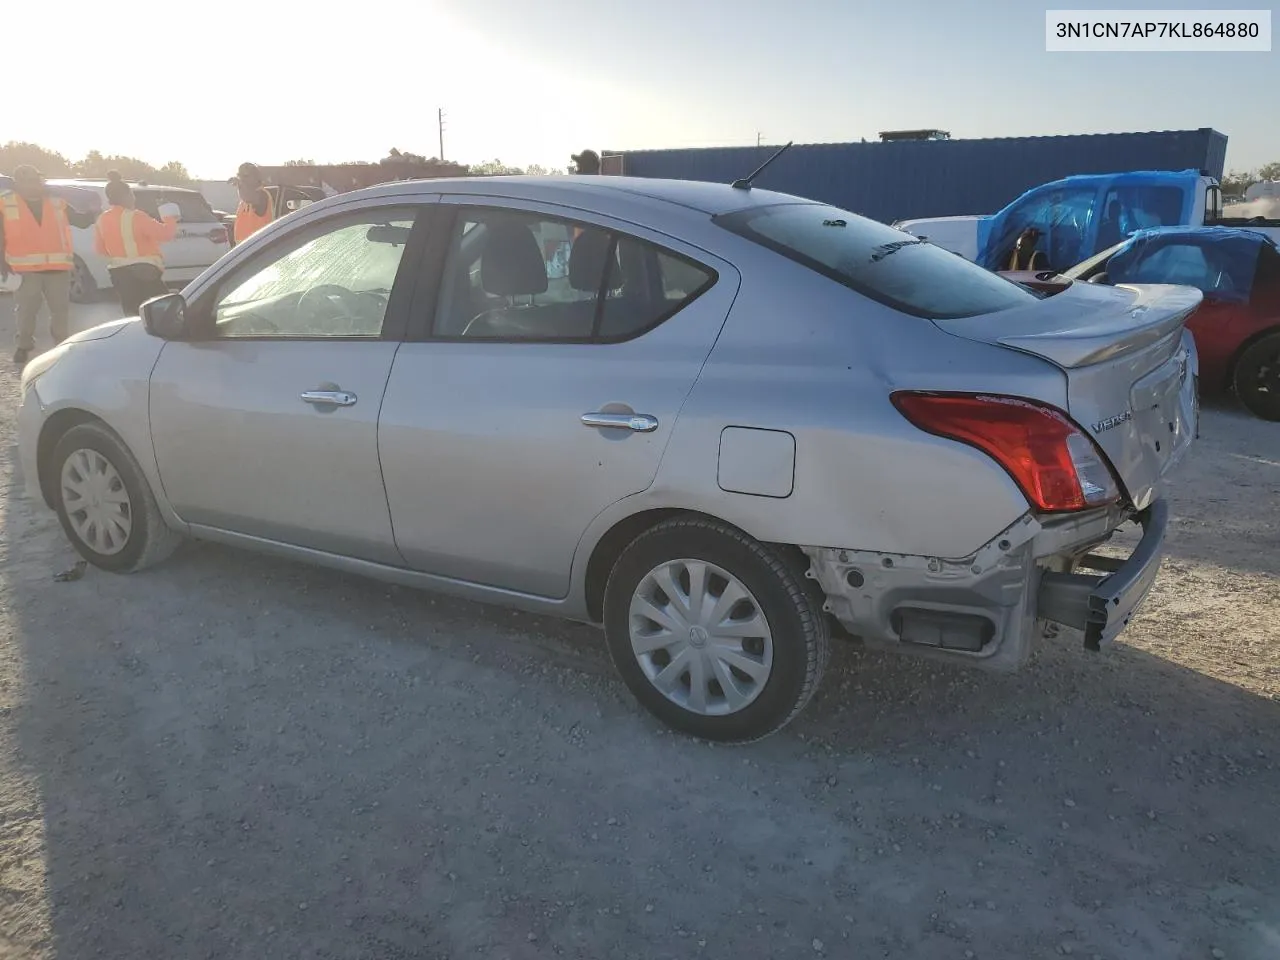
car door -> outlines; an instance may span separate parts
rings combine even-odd
[[[440,205],[439,288],[429,337],[403,345],[394,362],[380,421],[379,447],[397,544],[410,566],[437,575],[545,597],[566,596],[575,549],[591,521],[609,505],[649,487],[680,409],[723,325],[739,284],[732,266],[668,237],[591,216],[517,201],[485,201],[445,195]]]
[[[378,459],[377,418],[392,360],[401,341],[414,272],[403,268],[420,208],[389,203],[331,215],[289,231],[229,269],[225,277],[190,305],[190,318],[205,331],[197,341],[167,343],[150,378],[150,414],[154,449],[165,494],[183,519],[193,524],[384,563],[398,563]]]

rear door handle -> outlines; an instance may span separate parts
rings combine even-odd
[[[303,401],[310,404],[322,406],[353,406],[357,401],[357,395],[349,391],[337,390],[312,390],[303,392],[300,396]]]
[[[624,429],[636,432],[646,433],[655,431],[659,425],[658,419],[648,414],[592,412],[582,415],[581,422],[588,427],[608,429]]]

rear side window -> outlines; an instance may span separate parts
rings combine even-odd
[[[159,218],[159,205],[166,203],[172,203],[178,205],[180,220],[185,223],[211,223],[220,222],[203,196],[197,193],[173,191],[135,190],[135,201],[138,208],[155,218]]]
[[[469,209],[459,213],[454,226],[434,332],[438,337],[514,341],[615,342],[638,336],[673,316],[714,283],[715,272],[665,249],[625,234],[569,220],[508,210]]]
[[[951,319],[992,313],[1036,302],[1037,298],[1023,288],[952,253],[887,226],[823,204],[787,204],[746,210],[715,218],[720,225],[904,314],[932,319]]]

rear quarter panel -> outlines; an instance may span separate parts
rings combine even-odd
[[[905,421],[888,399],[895,389],[986,390],[1034,397],[1065,406],[1065,381],[1059,370],[1036,358],[952,337],[925,320],[898,314],[798,265],[745,242],[729,257],[743,277],[742,287],[720,337],[679,418],[652,487],[618,506],[628,510],[673,506],[714,514],[765,541],[960,558],[980,547],[1027,511],[1027,501],[1003,469],[973,448],[925,434]],[[716,482],[720,436],[730,425],[786,431],[795,437],[795,476],[790,497],[755,496],[724,491]]]

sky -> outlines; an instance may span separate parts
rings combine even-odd
[[[565,167],[580,148],[607,150],[765,143],[875,140],[882,129],[942,128],[957,138],[1210,128],[1229,135],[1227,169],[1247,169],[1280,159],[1276,93],[1280,88],[1280,53],[1046,53],[1044,9],[1106,9],[1097,3],[1036,5],[1025,0],[646,0],[631,5],[613,0],[362,0],[303,8],[280,0],[132,0],[123,8],[76,0],[61,0],[55,43],[17,41],[9,45],[0,139],[33,141],[75,159],[90,150],[136,156],[157,165],[179,159],[199,178],[224,179],[245,159],[269,165],[302,158],[323,162],[379,159],[392,147],[431,156],[439,154],[437,108],[445,110],[444,157],[451,160]],[[49,23],[22,19],[54,8],[30,4],[5,16],[11,40]],[[1231,9],[1249,5],[1198,0],[1189,7]],[[1120,2],[1127,9],[1169,8],[1176,3]],[[127,25],[123,42],[109,39],[115,16]],[[30,75],[37,88],[27,97],[13,78]]]

